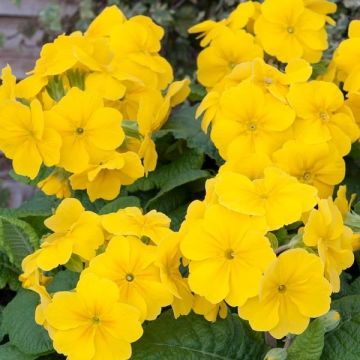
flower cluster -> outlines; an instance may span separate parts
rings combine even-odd
[[[60,198],[71,196],[71,190],[86,190],[91,201],[101,198],[108,200],[114,199],[119,193],[122,185],[129,185],[155,168],[157,160],[155,145],[151,137],[166,121],[172,108],[185,100],[189,92],[189,80],[173,82],[173,72],[169,63],[159,54],[164,30],[147,17],[139,16],[127,19],[115,5],[104,10],[90,25],[85,33],[75,32],[69,35],[60,35],[52,42],[44,46],[34,68],[25,79],[17,83],[9,65],[3,69],[0,91],[0,148],[13,163],[15,173],[35,179],[42,165],[52,169],[47,177],[37,184],[47,195],[55,195]]]

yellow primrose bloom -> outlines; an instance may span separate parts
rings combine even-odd
[[[250,83],[243,83],[224,92],[220,100],[222,120],[214,123],[212,128],[211,137],[223,158],[228,159],[228,152],[233,147],[240,146],[254,152],[255,151],[266,153],[270,153],[279,148],[282,144],[289,136],[288,132],[295,119],[295,112],[288,106],[277,100],[270,94],[266,93],[259,87]]]
[[[342,216],[339,210],[331,199],[321,200],[318,205],[318,209],[314,209],[310,214],[303,231],[303,240],[306,245],[316,247],[320,257],[325,267],[325,276],[331,282],[333,292],[340,292],[340,280],[339,276],[344,269],[348,268],[353,264],[354,258],[352,246],[352,240],[353,234],[350,228],[344,226]]]
[[[136,180],[144,175],[144,170],[139,157],[135,152],[128,151],[123,153],[115,152],[107,158],[102,160],[98,165],[92,165],[83,172],[75,174],[70,177],[70,181],[71,185],[74,190],[81,189],[86,189],[90,199],[92,202],[100,198],[108,200],[112,200],[119,195],[122,185],[130,185]]]
[[[297,140],[290,140],[279,150],[273,154],[274,164],[279,167],[290,175],[296,177],[300,182],[315,186],[318,190],[318,194],[320,198],[326,198],[331,196],[335,185],[341,183],[345,176],[345,163],[342,157],[340,156],[335,148],[327,143],[322,143],[309,145]]]
[[[62,199],[63,198],[67,198],[71,196],[71,190],[68,178],[68,174],[64,171],[60,169],[56,169],[53,173],[43,180],[38,183],[37,186],[39,188],[47,195],[54,195],[58,198]]]
[[[97,249],[104,241],[104,237],[100,222],[100,218],[97,214],[85,210],[81,204],[77,199],[69,198],[63,200],[58,207],[54,215],[45,220],[45,225],[55,233],[45,238],[41,246],[41,250],[37,258],[37,265],[42,269],[48,271],[60,265],[67,263],[73,253],[78,255],[82,258],[88,260],[94,257]]]
[[[138,237],[146,242],[150,239],[153,243],[158,244],[167,236],[170,234],[170,218],[164,214],[155,210],[152,210],[144,215],[141,209],[134,207],[129,207],[127,208],[118,210],[116,213],[107,214],[102,216],[102,224],[105,230],[114,235],[129,235]]]
[[[358,127],[360,127],[360,93],[356,92],[357,93],[349,93],[348,96],[347,100],[345,102],[346,105],[350,108],[352,112]]]
[[[261,47],[254,42],[254,37],[243,30],[233,31],[229,29],[225,28],[222,34],[213,41],[210,46],[202,51],[199,55],[197,60],[198,68],[198,79],[201,84],[207,87],[213,87],[227,75],[231,73],[232,69],[238,64],[251,60],[258,57],[262,57],[263,53]]]
[[[158,247],[158,253],[157,264],[160,270],[160,275],[161,281],[167,288],[174,297],[173,301],[171,305],[174,313],[174,317],[177,318],[182,315],[188,315],[192,309],[193,301],[193,296],[191,292],[186,278],[183,278],[179,270],[179,267],[181,263],[181,254],[179,246],[180,244],[180,236],[176,233],[171,233],[170,235],[161,241]]]
[[[109,279],[116,283],[120,292],[120,301],[134,306],[140,310],[141,314],[141,321],[148,320],[154,320],[160,313],[163,306],[171,305],[173,296],[161,281],[159,268],[155,264],[157,254],[156,247],[151,246],[147,246],[134,237],[129,237],[117,236],[112,238],[105,252],[91,260],[89,267],[82,273],[94,273],[101,277]]]
[[[316,63],[321,59],[322,53],[328,47],[327,34],[325,28],[325,17],[305,8],[303,0],[266,0],[261,6],[261,16],[255,21],[255,33],[257,37],[267,53],[276,57],[282,62],[288,62],[293,59],[303,58],[311,63]]]
[[[2,82],[0,88],[0,101],[9,100],[15,100],[15,96],[16,78],[12,73],[11,67],[8,65],[2,69],[1,76],[0,78]]]
[[[257,295],[262,273],[275,257],[274,253],[268,240],[264,235],[265,231],[259,228],[253,230],[250,222],[246,218],[219,205],[215,205],[208,208],[203,219],[192,224],[181,243],[181,250],[185,257],[190,260],[188,281],[192,291],[204,297],[214,305],[224,300],[232,306],[239,306],[244,304],[247,299]]]
[[[302,214],[312,209],[317,204],[317,189],[309,185],[300,183],[296,178],[291,176],[279,169],[272,167],[267,167],[264,171],[264,178],[258,179],[251,181],[248,177],[234,172],[223,172],[219,174],[215,186],[215,191],[218,196],[219,203],[227,208],[245,215],[250,215],[255,218],[264,219],[269,230],[274,230],[300,220]]]
[[[321,15],[325,15],[326,17],[326,21],[331,25],[336,25],[336,23],[331,17],[327,16],[327,15],[335,13],[337,9],[337,5],[334,2],[325,0],[303,0],[305,7],[310,10]]]
[[[45,310],[45,319],[55,331],[50,334],[52,338],[54,347],[57,352],[65,355],[70,360],[91,360],[112,359],[125,360],[131,357],[131,343],[139,339],[143,333],[137,309],[131,306],[122,303],[119,294],[116,284],[107,279],[102,279],[92,274],[82,276],[74,292],[59,292],[55,294],[51,302]]]
[[[342,92],[335,84],[322,81],[310,81],[312,82],[301,84],[295,84],[291,86],[288,96],[288,101],[295,111],[298,117],[294,124],[294,132],[296,137],[305,142],[313,144],[330,141],[335,145],[341,155],[346,155],[350,150],[352,142],[356,141],[359,137],[359,129],[353,117],[350,109],[344,105],[344,98]]]
[[[259,296],[249,299],[245,304],[238,309],[240,317],[249,321],[252,328],[257,331],[269,331],[272,336],[279,339],[289,334],[300,334],[305,331],[309,323],[310,318],[314,317],[318,317],[328,312],[330,308],[330,300],[331,288],[329,282],[323,277],[323,266],[321,260],[316,255],[308,253],[302,249],[292,249],[281,254],[268,268],[265,272],[259,290]]]
[[[78,173],[84,171],[93,158],[97,158],[101,154],[107,151],[113,150],[120,146],[125,137],[124,133],[121,127],[122,118],[121,113],[113,108],[105,107],[101,98],[92,93],[82,91],[77,88],[72,88],[48,114],[48,122],[51,127],[55,129],[61,134],[63,142],[61,150],[60,166],[64,167],[67,171]]]
[[[185,79],[181,81],[176,81],[170,84],[167,90],[165,97],[166,98],[170,100],[170,107],[174,107],[184,102],[190,93],[191,91],[189,84],[190,86],[190,79],[185,78],[187,79]]]
[[[228,309],[226,303],[223,301],[217,304],[213,304],[207,300],[203,297],[198,295],[194,295],[194,300],[193,309],[194,313],[198,314],[199,315],[203,315],[206,320],[211,322],[215,322],[217,320],[218,316],[222,319],[226,318],[228,314]]]
[[[5,154],[5,156],[13,160],[14,171],[20,175],[27,176],[33,179],[37,176],[42,162],[47,166],[52,166],[59,163],[60,155],[61,139],[59,135],[56,131],[49,127],[45,120],[41,105],[38,100],[33,100],[29,107],[17,102],[8,102],[3,106],[0,107],[0,148]]]
[[[347,189],[346,185],[340,185],[338,189],[334,203],[337,207],[341,213],[342,215],[343,220],[345,220],[348,214],[351,210],[351,207],[357,195],[355,193],[351,195],[350,199],[348,202],[347,195]]]

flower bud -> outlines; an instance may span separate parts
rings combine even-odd
[[[323,325],[325,329],[325,332],[329,332],[333,330],[339,325],[341,317],[340,316],[339,312],[338,312],[334,310],[330,310],[328,313],[320,317],[319,319]]]

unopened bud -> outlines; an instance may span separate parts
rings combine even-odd
[[[339,312],[335,311],[336,310],[331,310],[326,314],[320,317],[319,319],[323,325],[325,329],[325,332],[329,332],[333,330],[339,325],[341,317],[340,316]]]
[[[281,348],[273,348],[265,355],[264,360],[285,360],[287,357],[287,352],[285,349]]]

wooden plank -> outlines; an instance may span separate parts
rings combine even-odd
[[[22,79],[26,76],[25,73],[32,70],[39,55],[40,49],[38,48],[22,48],[18,49],[2,49],[0,53],[0,67],[1,69],[8,64],[10,65],[14,73],[18,79]]]

